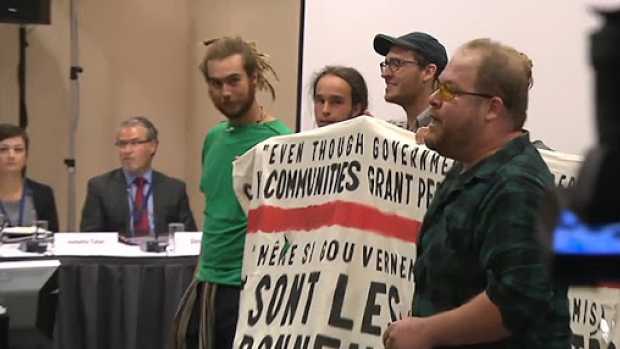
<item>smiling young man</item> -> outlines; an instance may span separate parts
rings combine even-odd
[[[526,119],[529,89],[532,82],[532,64],[527,56],[508,46],[486,39],[478,39],[465,44],[456,52],[439,78],[439,88],[431,97],[431,122],[424,140],[428,147],[456,161],[438,190],[425,216],[418,240],[413,307],[413,316],[393,323],[384,334],[385,347],[391,349],[467,348],[504,349],[570,349],[571,330],[566,290],[553,285],[537,235],[540,204],[544,191],[554,185],[550,171],[537,150],[530,142],[529,133],[522,129]]]
[[[200,188],[204,194],[206,202],[201,252],[197,265],[196,279],[190,286],[187,294],[194,296],[185,299],[180,306],[176,321],[176,347],[228,349],[232,348],[236,330],[242,281],[241,271],[247,224],[247,218],[238,201],[233,188],[232,172],[234,160],[262,141],[274,136],[293,133],[286,125],[260,106],[256,98],[257,90],[269,90],[275,99],[275,90],[267,78],[268,72],[275,74],[265,54],[259,52],[255,43],[245,41],[239,37],[224,37],[204,43],[209,47],[200,67],[208,86],[208,91],[213,104],[227,119],[209,131],[204,142],[202,154],[202,176]],[[187,334],[184,334],[183,323],[187,323]],[[185,340],[186,346],[181,345]]]
[[[420,127],[426,126],[430,121],[428,99],[433,92],[436,79],[446,66],[448,60],[445,48],[437,39],[427,33],[419,32],[413,32],[396,38],[383,34],[376,35],[373,42],[374,49],[378,54],[385,56],[385,60],[380,64],[381,76],[386,83],[384,100],[402,107],[406,113],[407,119],[406,128],[414,132]]]

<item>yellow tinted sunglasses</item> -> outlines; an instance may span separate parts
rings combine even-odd
[[[437,82],[435,85],[436,90],[438,90],[441,98],[445,101],[450,101],[454,99],[458,95],[467,95],[480,97],[489,99],[494,97],[494,96],[487,94],[471,92],[460,91],[453,88],[447,84],[442,82]]]

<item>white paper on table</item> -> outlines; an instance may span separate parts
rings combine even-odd
[[[58,233],[54,234],[54,255],[63,256],[105,255],[107,255],[113,251],[114,251],[118,242],[118,233],[102,232],[91,232],[87,233]]]
[[[201,241],[203,233],[201,232],[176,232],[174,235],[174,255],[183,256],[198,256],[200,253],[201,245],[202,241]]]
[[[9,244],[5,243],[0,246],[0,257],[7,258],[35,258],[40,257],[43,255],[39,253],[29,252],[24,252],[19,249],[19,243]]]

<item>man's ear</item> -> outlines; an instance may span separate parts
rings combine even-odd
[[[158,141],[155,141],[153,145],[153,148],[151,156],[154,156],[156,154],[158,146]]]
[[[352,110],[352,114],[351,117],[360,116],[364,112],[362,109],[361,103],[357,103],[359,104],[354,105]]]
[[[495,97],[491,98],[485,118],[486,121],[488,122],[492,121],[496,119],[501,115],[503,110],[504,110],[504,105],[503,100],[499,97]]]
[[[424,74],[423,80],[426,81],[434,81],[436,78],[437,67],[436,65],[431,63],[432,64],[428,64],[424,69]]]

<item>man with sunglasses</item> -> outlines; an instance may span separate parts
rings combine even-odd
[[[547,272],[548,266],[537,237],[540,202],[544,191],[553,186],[552,174],[523,129],[526,118],[529,91],[532,81],[532,63],[528,57],[511,47],[486,39],[478,39],[466,43],[456,52],[439,78],[438,88],[430,98],[432,120],[425,138],[426,146],[456,161],[439,188],[427,211],[419,234],[415,267],[415,288],[412,316],[391,324],[384,333],[383,340],[387,349],[415,348],[420,349],[452,347],[464,348],[507,349],[525,348],[570,349],[570,318],[566,289],[554,285]]]
[[[420,127],[427,126],[430,121],[428,99],[433,91],[436,79],[446,66],[448,60],[445,48],[439,41],[429,34],[421,32],[413,32],[396,38],[383,34],[376,35],[373,44],[375,51],[386,58],[380,63],[381,75],[386,84],[384,99],[388,102],[399,105],[405,110],[407,118],[406,128],[414,132]]]
[[[152,169],[152,162],[158,147],[158,132],[153,123],[146,117],[138,116],[122,121],[117,132],[115,145],[117,149],[121,164],[120,168],[93,178],[88,181],[88,189],[81,216],[80,232],[118,232],[121,239],[152,236],[156,233],[167,233],[169,223],[183,223],[186,231],[196,231],[197,229],[190,207],[185,182],[172,178]]]

